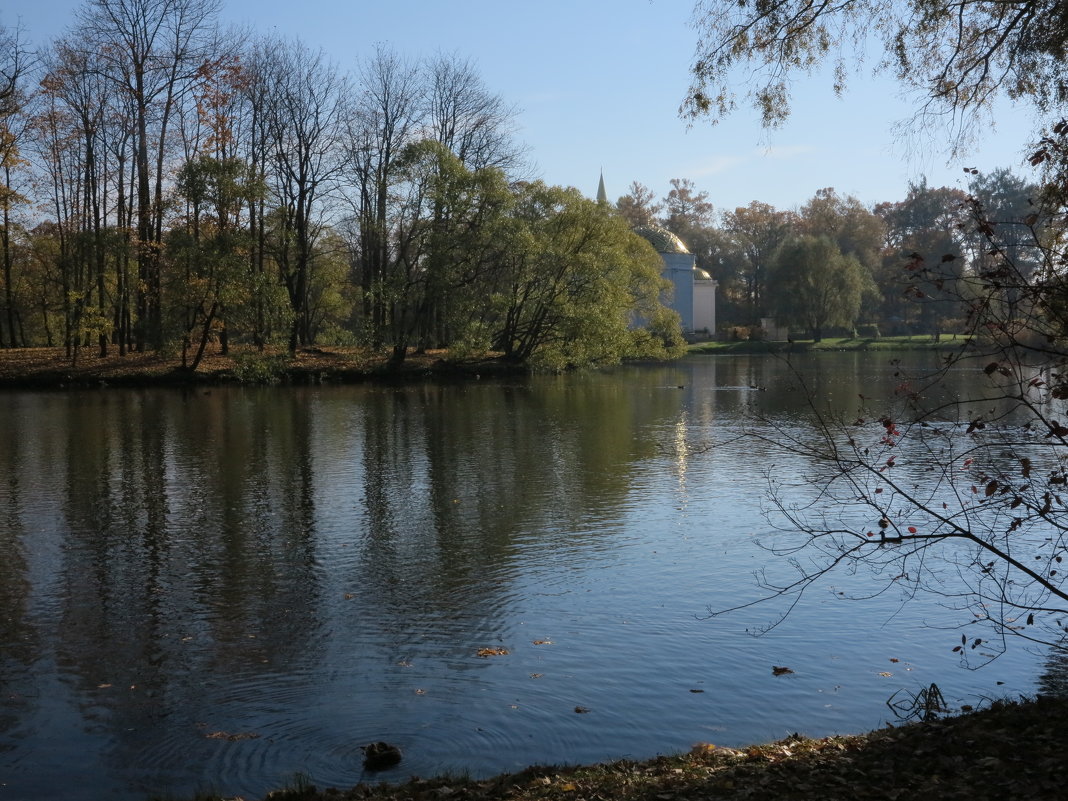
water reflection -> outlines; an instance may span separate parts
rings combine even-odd
[[[321,784],[351,784],[361,779],[359,744],[380,738],[400,742],[408,755],[399,775],[459,769],[482,775],[527,764],[648,755],[703,739],[747,741],[802,727],[814,732],[876,726],[887,691],[869,681],[849,686],[828,648],[804,644],[819,630],[861,640],[856,615],[817,603],[776,641],[753,641],[739,624],[712,626],[697,615],[753,591],[751,572],[763,557],[751,538],[767,528],[760,515],[765,446],[737,439],[748,411],[803,424],[806,406],[789,363],[741,356],[518,382],[271,390],[154,391],[8,395],[0,427],[0,545],[9,556],[0,563],[0,674],[6,698],[0,714],[0,778],[16,798],[136,798],[148,793],[189,794],[203,788],[258,796],[300,770]],[[891,367],[851,354],[807,366],[802,375],[833,403],[846,408],[865,389],[895,381]],[[934,637],[916,635],[904,620],[921,682],[947,665]],[[797,668],[796,681],[769,683],[771,659]],[[858,645],[841,644],[851,671],[875,658]],[[1030,661],[1015,665],[1014,686],[1031,686]],[[511,650],[509,657],[479,659],[476,648],[498,645]],[[595,713],[574,715],[580,702]]]

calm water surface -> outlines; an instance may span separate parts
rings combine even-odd
[[[866,603],[835,601],[838,585],[817,588],[783,625],[761,638],[748,634],[773,617],[769,608],[706,620],[707,612],[759,596],[752,574],[772,559],[757,543],[772,534],[762,515],[768,469],[793,480],[805,469],[738,437],[747,413],[756,412],[804,429],[807,413],[796,375],[769,357],[717,357],[582,376],[446,385],[3,394],[0,401],[0,799],[137,799],[207,790],[258,797],[303,773],[319,786],[349,786],[363,779],[360,744],[385,739],[404,748],[403,764],[374,778],[394,779],[452,771],[484,776],[534,763],[573,763],[672,752],[702,740],[734,746],[800,731],[814,736],[871,729],[888,719],[887,697],[936,682],[953,705],[1036,691],[1046,656],[1016,648],[980,672],[962,669],[951,649],[959,635],[942,627],[957,620],[939,607],[885,596]],[[897,380],[886,356],[845,353],[796,363],[819,397],[843,409]],[[510,654],[480,659],[479,648],[505,648]],[[794,674],[773,677],[772,665],[790,666]],[[978,377],[961,372],[961,387]]]

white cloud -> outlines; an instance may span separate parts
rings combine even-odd
[[[689,168],[683,173],[686,177],[697,178],[726,172],[749,161],[749,157],[743,156],[718,156],[700,162]]]

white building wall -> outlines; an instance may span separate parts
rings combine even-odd
[[[694,272],[695,258],[692,254],[678,253],[663,253],[662,257],[665,266],[661,276],[671,281],[674,289],[672,297],[665,300],[665,304],[680,314],[682,329],[686,333],[694,331]]]
[[[705,331],[715,335],[716,327],[716,296],[717,282],[713,280],[701,279],[694,281],[693,318],[693,331]]]

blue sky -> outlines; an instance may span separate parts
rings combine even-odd
[[[663,197],[672,177],[691,178],[720,211],[759,200],[786,210],[801,205],[819,188],[831,186],[866,203],[904,198],[908,182],[926,174],[931,185],[964,186],[963,166],[974,166],[984,171],[1004,166],[1026,175],[1022,157],[1031,126],[1028,110],[1006,104],[998,110],[998,128],[986,130],[981,144],[959,162],[948,165],[937,134],[909,145],[895,134],[914,107],[894,82],[864,72],[855,75],[843,99],[835,98],[827,75],[795,83],[794,115],[784,129],[762,131],[756,113],[744,107],[718,126],[703,122],[690,126],[676,114],[688,86],[688,68],[697,36],[690,26],[690,0],[543,0],[535,4],[479,0],[392,0],[380,3],[355,0],[224,0],[223,21],[297,37],[326,51],[342,69],[350,69],[380,41],[414,57],[445,50],[474,59],[490,88],[519,108],[519,137],[528,147],[538,176],[553,184],[575,185],[590,196],[595,195],[599,170],[603,169],[609,197],[615,199],[636,179]],[[0,8],[0,22],[10,25],[20,20],[32,42],[43,42],[64,29],[81,0],[6,0]]]

